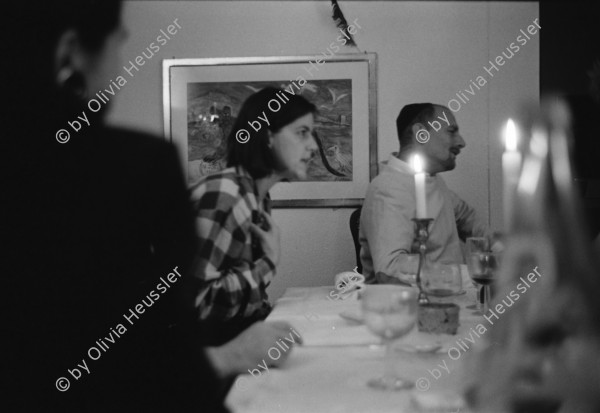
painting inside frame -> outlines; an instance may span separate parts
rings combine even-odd
[[[309,164],[308,180],[300,182],[280,183],[271,190],[274,206],[284,207],[357,206],[364,196],[368,182],[372,178],[375,149],[373,124],[374,102],[369,104],[375,93],[370,94],[369,63],[365,58],[357,61],[329,61],[312,73],[305,68],[309,67],[309,59],[298,58],[297,62],[279,61],[294,58],[228,58],[224,59],[184,59],[168,60],[164,62],[165,132],[177,145],[186,164],[187,183],[192,184],[205,175],[223,169],[226,163],[227,140],[243,102],[253,93],[267,86],[271,86],[303,96],[317,107],[318,112],[315,118],[315,131],[319,150]],[[220,65],[213,64],[218,60],[227,61]],[[276,59],[278,62],[262,62],[269,59]]]

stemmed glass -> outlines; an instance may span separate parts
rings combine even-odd
[[[483,252],[476,252],[469,255],[468,260],[469,274],[472,280],[477,284],[482,286],[483,290],[483,314],[487,313],[489,309],[489,303],[491,298],[490,289],[490,285],[495,281],[495,277],[498,271],[500,254],[493,252],[485,251]]]
[[[459,266],[452,263],[443,263],[439,262],[435,263],[430,262],[426,259],[424,266],[423,264],[422,275],[423,289],[428,295],[436,297],[447,297],[460,294],[462,290],[462,278]]]
[[[393,364],[393,352],[391,344],[393,340],[408,334],[416,324],[418,304],[418,291],[413,288],[394,285],[367,285],[362,294],[362,307],[365,324],[372,332],[382,338],[386,347],[385,368],[383,377],[368,380],[369,387],[385,390],[398,390],[414,388],[415,383],[397,376],[394,371]]]
[[[467,263],[469,270],[469,274],[472,273],[471,269],[470,258],[472,254],[481,253],[486,252],[490,250],[489,246],[489,242],[488,238],[484,237],[468,237],[466,241]],[[476,304],[467,306],[467,308],[477,310],[480,314],[482,310],[482,299],[483,287],[475,282],[474,283],[477,287]]]
[[[416,286],[416,279],[419,265],[419,261],[420,257],[419,254],[404,254],[401,261],[399,259],[399,270],[396,275],[397,277],[413,286]]]

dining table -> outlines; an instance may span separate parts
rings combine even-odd
[[[420,332],[417,327],[393,342],[393,369],[398,376],[415,382],[415,388],[400,391],[380,390],[367,386],[368,379],[383,375],[384,363],[388,363],[381,337],[372,334],[362,321],[360,294],[350,294],[345,300],[336,295],[334,286],[304,287],[288,288],[278,300],[266,321],[286,321],[294,328],[290,332],[290,340],[300,334],[303,345],[293,345],[286,351],[284,339],[279,343],[278,352],[291,352],[281,366],[266,369],[259,367],[237,377],[226,399],[226,406],[234,413],[308,412],[312,413],[385,412],[468,412],[462,394],[469,379],[469,363],[473,363],[471,351],[482,343],[489,324],[483,316],[472,308],[477,299],[477,290],[470,280],[466,266],[461,266],[463,291],[453,296],[437,299],[430,297],[432,301],[452,302],[460,307],[458,328],[455,335]],[[268,367],[269,357],[278,357],[272,350],[259,364]]]

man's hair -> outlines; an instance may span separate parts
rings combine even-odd
[[[290,94],[272,87],[267,87],[251,95],[243,104],[228,138],[227,145],[228,145],[227,162],[228,166],[243,166],[255,180],[269,175],[275,170],[276,164],[272,151],[269,145],[269,131],[274,134],[297,119],[310,113],[316,114],[317,110],[315,106],[302,96]],[[245,143],[240,143],[236,138],[236,134],[242,129],[248,132],[249,140]],[[274,113],[268,105],[271,100],[277,101],[278,105],[273,108],[281,108]],[[284,103],[277,97],[277,93],[289,100]],[[268,125],[259,119],[259,116],[268,118]],[[260,126],[260,130],[255,130],[250,124],[257,126],[257,122]]]
[[[412,132],[412,126],[417,123],[423,124],[427,130],[431,130],[427,121],[431,120],[434,115],[436,106],[440,106],[430,103],[417,103],[415,104],[410,104],[403,107],[396,120],[397,132],[400,145],[400,151],[404,151],[413,145],[414,143]]]

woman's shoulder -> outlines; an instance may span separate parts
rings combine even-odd
[[[190,193],[195,209],[210,209],[229,210],[242,200],[247,192],[248,182],[248,177],[234,167],[230,167],[206,176],[190,187]]]
[[[241,185],[241,179],[242,177],[234,167],[230,167],[205,176],[190,186],[190,190],[193,198],[203,194],[206,192],[213,192],[215,191],[227,193],[233,195],[238,195]]]

